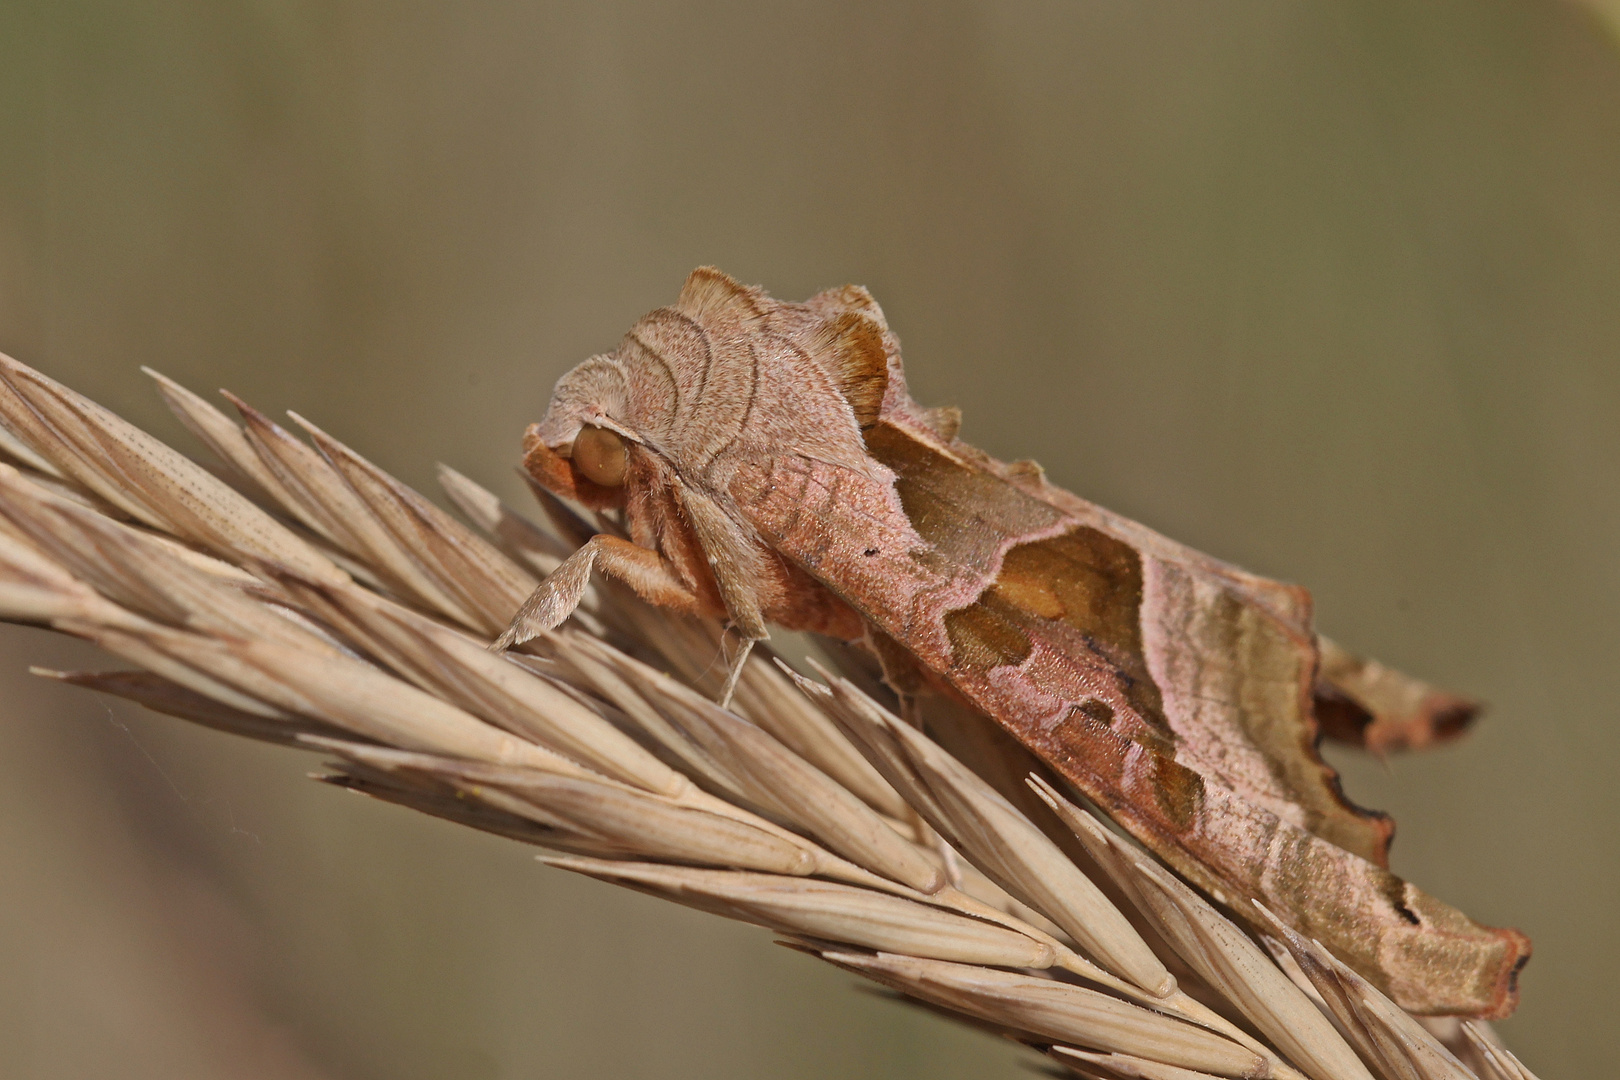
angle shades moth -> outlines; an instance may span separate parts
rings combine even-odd
[[[1351,805],[1315,749],[1319,730],[1381,751],[1443,739],[1466,725],[1475,704],[1351,655],[1314,633],[1308,592],[1228,566],[1052,485],[1032,462],[1005,464],[957,439],[956,410],[922,408],[908,394],[897,340],[868,291],[849,285],[789,304],[705,266],[691,273],[674,304],[643,316],[611,353],[590,358],[559,380],[544,418],[527,432],[525,466],[540,486],[596,510],[620,510],[626,535],[595,535],[544,582],[497,645],[504,648],[564,621],[596,571],[625,582],[646,601],[678,611],[724,618],[740,641],[723,695],[727,697],[749,648],[772,624],[860,643],[876,655],[903,703],[942,693],[992,719],[1172,867],[1246,918],[1256,899],[1304,934],[1316,938],[1413,1012],[1498,1017],[1511,1013],[1530,942],[1516,930],[1485,927],[1388,871],[1389,818]]]

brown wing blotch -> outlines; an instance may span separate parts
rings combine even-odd
[[[1130,546],[1093,529],[1081,527],[1059,536],[1015,546],[1007,552],[991,589],[1006,602],[1037,617],[1064,622],[1087,635],[1124,663],[1139,667],[1142,663],[1140,617],[1143,589],[1140,558]]]
[[[761,289],[744,285],[712,266],[701,266],[690,273],[675,304],[676,309],[696,320],[728,315],[750,322],[760,321],[768,315],[769,300]]]
[[[1032,652],[1032,644],[1027,633],[1001,604],[978,602],[950,612],[943,617],[955,665],[983,669],[1022,663]]]
[[[881,326],[871,318],[855,311],[847,311],[822,325],[804,346],[812,359],[831,375],[843,396],[853,409],[858,424],[863,428],[870,427],[879,417],[888,383],[887,358]]]
[[[881,421],[864,432],[869,453],[896,473],[896,490],[908,520],[921,537],[945,562],[964,567],[994,566],[1010,539],[1050,530],[1064,521],[1061,511],[1022,492],[975,465],[892,424]]]

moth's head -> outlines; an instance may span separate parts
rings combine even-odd
[[[637,321],[612,353],[593,357],[566,373],[557,383],[544,418],[529,429],[525,442],[525,466],[535,479],[555,493],[600,509],[625,504],[627,485],[635,484],[638,462],[643,466],[686,450],[676,431],[678,409],[710,411],[716,402],[705,399],[714,334],[758,321],[771,302],[762,290],[747,288],[709,267],[692,272],[674,306],[654,310]]]
[[[529,428],[525,441],[525,467],[536,480],[556,494],[602,509],[623,505],[632,456],[649,441],[643,430],[646,402],[632,405],[634,389],[630,373],[614,353],[590,358],[564,375],[557,384],[543,420]]]

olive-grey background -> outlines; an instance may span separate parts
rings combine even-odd
[[[1351,795],[1397,813],[1396,868],[1484,920],[1523,926],[1538,946],[1508,1039],[1548,1079],[1601,1075],[1620,1052],[1615,1020],[1620,540],[1620,52],[1585,11],[1546,0],[1385,3],[969,2],[801,5],[597,3],[10,0],[0,5],[0,347],[192,449],[136,369],[147,363],[204,392],[224,384],[268,410],[294,407],[422,488],[441,459],[513,494],[517,441],[561,370],[612,343],[638,314],[671,299],[688,268],[707,261],[791,299],[845,280],[870,285],[903,338],[916,396],[966,408],[965,436],[1005,457],[1036,456],[1059,482],[1209,551],[1315,590],[1320,624],[1347,644],[1492,701],[1488,718],[1463,746],[1383,766],[1343,754]],[[19,1077],[949,1077],[1022,1075],[1016,1050],[851,989],[851,979],[770,945],[767,935],[536,867],[524,849],[307,783],[313,759],[200,731],[25,676],[26,664],[94,665],[89,651],[30,630],[0,633],[0,1074]]]

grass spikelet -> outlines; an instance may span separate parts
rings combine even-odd
[[[1328,1080],[1534,1080],[1484,1025],[1453,1024],[1445,1042],[1325,951],[1273,919],[1259,942],[1175,874],[1108,830],[1067,791],[1036,775],[1024,791],[1024,759],[965,760],[891,712],[847,673],[809,679],[760,648],[744,667],[730,710],[713,703],[721,628],[653,610],[611,583],[593,582],[572,621],[506,656],[486,650],[533,588],[598,527],[543,492],[539,524],[456,471],[441,467],[441,485],[468,525],[298,416],[309,442],[232,397],[240,421],[153,371],[161,396],[233,476],[231,484],[111,413],[14,360],[0,358],[0,617],[86,638],[138,670],[35,673],[138,702],[154,710],[248,738],[304,747],[326,758],[324,782],[547,850],[546,864],[763,927],[801,951],[1046,1054],[1048,1064],[1079,1077],[1157,1080],[1240,1077]]]

